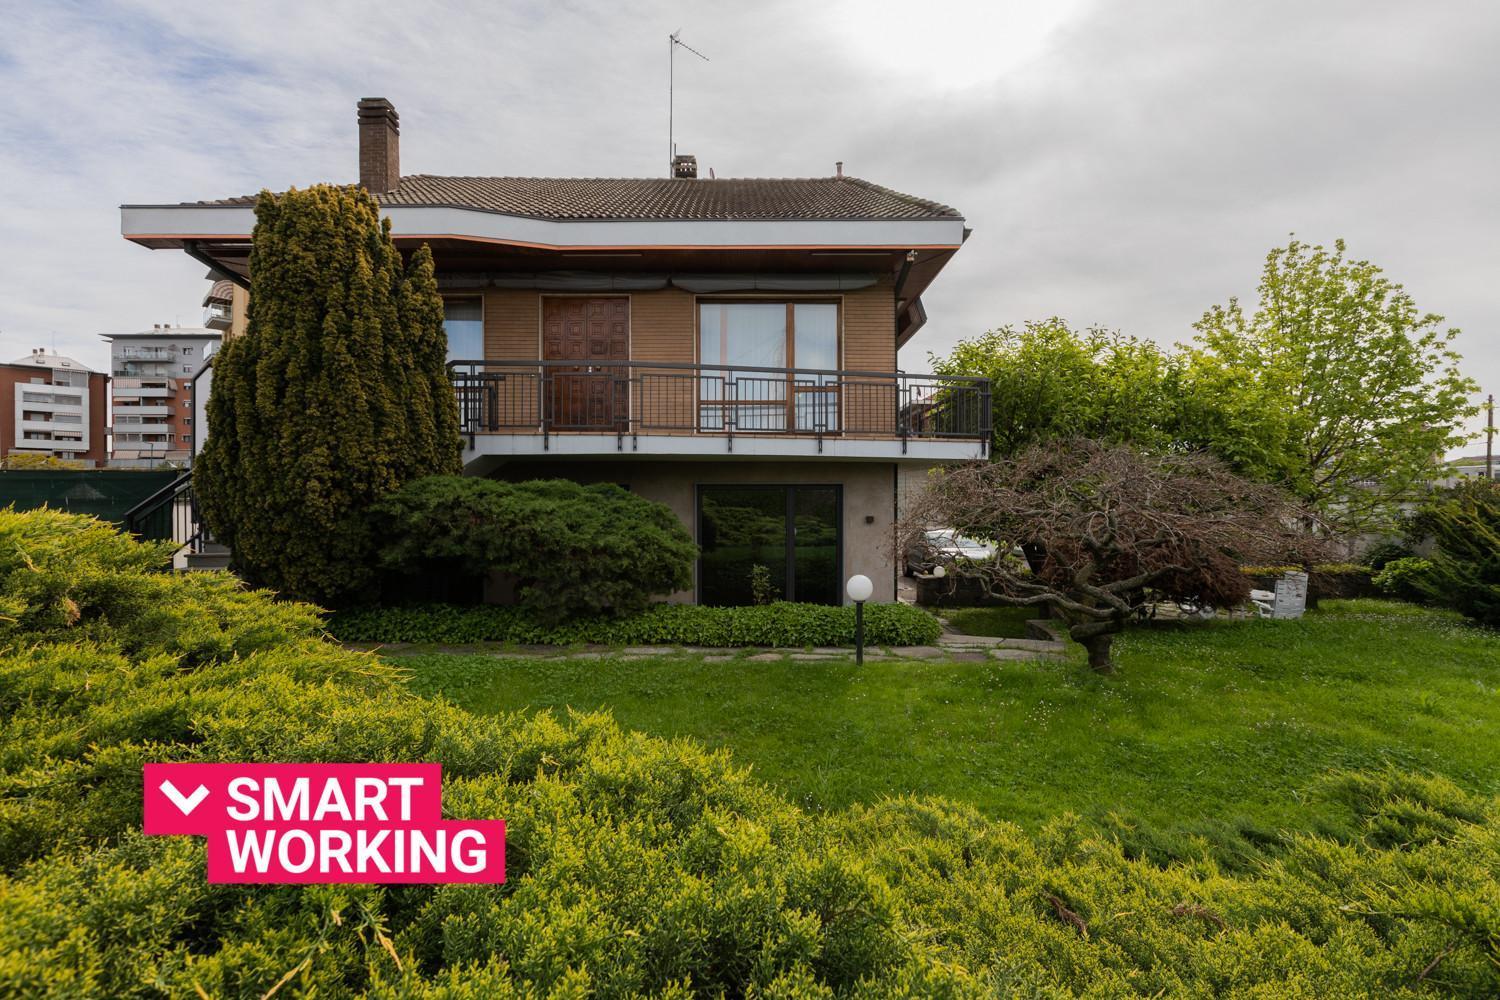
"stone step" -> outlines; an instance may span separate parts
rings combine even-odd
[[[230,550],[225,546],[214,544],[208,544],[200,552],[183,552],[182,561],[182,568],[187,571],[201,571],[228,570],[231,555]]]

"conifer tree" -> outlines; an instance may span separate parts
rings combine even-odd
[[[322,185],[278,195],[263,191],[257,202],[250,266],[253,285],[245,335],[227,342],[214,360],[214,385],[208,405],[209,434],[193,476],[204,519],[216,539],[231,548],[234,567],[251,581],[298,597],[336,605],[372,580],[368,507],[412,478],[458,472],[460,448],[455,400],[445,372],[446,340],[431,253],[425,245],[404,265],[374,200],[359,188]]]

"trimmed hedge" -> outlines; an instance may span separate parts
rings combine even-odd
[[[240,589],[222,574],[150,575],[82,518],[0,514],[0,560],[9,630],[0,639],[0,996],[37,998],[292,997],[447,1000],[555,997],[939,998],[1108,996],[1407,997],[1500,996],[1500,805],[1441,781],[1392,773],[1333,776],[1322,789],[1348,818],[1329,836],[1285,834],[1264,863],[1229,873],[1205,854],[1163,866],[1129,857],[1114,838],[1065,815],[1033,834],[942,800],[894,799],[840,813],[806,813],[761,784],[723,752],[622,731],[603,715],[479,717],[408,692],[391,666],[320,640],[314,611]],[[438,761],[444,766],[444,813],[507,820],[507,882],[503,885],[207,885],[202,838],[141,836],[141,764],[162,761]]]
[[[537,620],[557,625],[579,615],[627,615],[645,610],[654,597],[690,587],[698,548],[678,517],[666,506],[609,483],[584,485],[564,479],[511,482],[459,476],[433,476],[410,483],[376,503],[372,514],[381,562],[387,571],[420,578],[454,571],[482,578],[493,571],[506,575],[515,585],[515,604]]]
[[[762,606],[716,607],[661,603],[628,618],[591,617],[550,625],[512,607],[429,605],[425,606],[353,609],[332,614],[328,623],[329,632],[343,642],[398,642],[457,644],[483,642],[559,645],[590,643],[617,645],[663,644],[714,647],[765,646],[772,647],[853,646],[856,616],[853,608],[782,602]],[[931,644],[942,632],[937,618],[919,608],[897,603],[865,605],[865,636],[867,644],[894,646]]]

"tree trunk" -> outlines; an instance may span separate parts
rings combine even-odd
[[[1112,619],[1105,620],[1090,620],[1073,624],[1069,629],[1069,636],[1087,650],[1089,666],[1097,673],[1112,674],[1115,670],[1115,664],[1111,656],[1112,643],[1116,635],[1123,627],[1123,622]]]
[[[1111,674],[1115,672],[1115,664],[1110,655],[1114,636],[1113,632],[1102,632],[1084,638],[1080,640],[1087,652],[1089,665],[1096,673],[1105,674]]]

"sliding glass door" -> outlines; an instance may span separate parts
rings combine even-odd
[[[841,603],[841,488],[837,486],[746,486],[701,486],[698,492],[698,535],[702,553],[699,566],[699,598],[701,604],[717,606],[746,605],[769,600],[788,600],[825,604]]]

